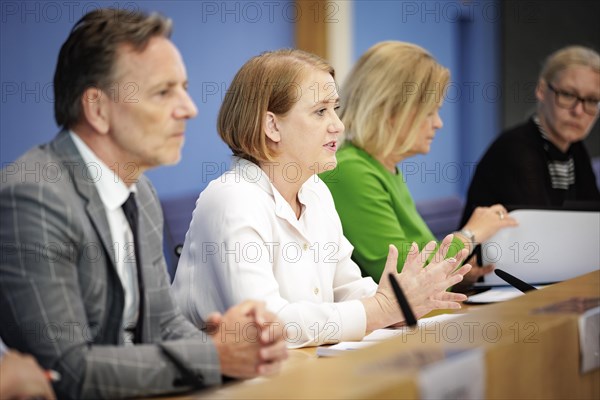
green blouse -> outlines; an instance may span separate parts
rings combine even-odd
[[[354,247],[353,258],[361,268],[364,275],[368,275],[379,281],[387,257],[389,244],[394,244],[399,250],[399,269],[403,266],[412,242],[416,242],[421,250],[426,243],[436,239],[419,214],[400,170],[395,174],[389,171],[379,162],[364,151],[350,144],[346,144],[337,153],[338,166],[334,169],[320,174],[321,179],[327,184],[334,198],[336,209],[341,219],[344,234]],[[464,247],[464,243],[455,237],[446,257],[452,257]]]

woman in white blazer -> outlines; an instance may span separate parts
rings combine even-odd
[[[184,314],[202,328],[211,320],[211,312],[221,312],[246,299],[260,299],[284,322],[289,347],[311,346],[349,340],[360,340],[367,332],[387,326],[404,324],[404,318],[396,301],[388,279],[382,279],[378,286],[371,278],[363,278],[358,267],[351,259],[352,247],[345,237],[330,192],[316,174],[336,166],[336,152],[344,127],[336,112],[339,102],[333,68],[319,57],[299,50],[281,50],[264,53],[251,59],[239,70],[227,92],[218,117],[218,132],[233,152],[234,160],[230,170],[210,183],[198,199],[173,284],[175,296]],[[434,309],[458,308],[465,295],[446,292],[446,288],[460,282],[470,265],[458,268],[467,251],[461,251],[455,258],[444,260],[448,246],[443,246],[426,268],[422,268],[437,246],[433,241],[420,251],[414,243],[401,273],[397,273],[397,249],[391,245],[384,272],[394,274],[418,317]],[[448,245],[452,237],[444,239]]]

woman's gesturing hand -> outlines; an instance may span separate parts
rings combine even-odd
[[[374,297],[375,302],[367,301],[363,302],[367,311],[367,330],[372,330],[399,323],[404,319],[388,279],[387,275],[391,273],[395,275],[413,311],[418,318],[436,309],[457,309],[461,307],[458,302],[466,300],[466,295],[458,293],[447,292],[446,289],[462,281],[463,277],[472,267],[468,264],[458,267],[467,254],[467,250],[463,249],[453,258],[445,258],[452,241],[453,235],[448,235],[442,242],[437,252],[431,257],[436,248],[436,241],[429,242],[420,253],[416,243],[412,244],[401,273],[397,273],[397,263],[398,251],[395,246],[390,244],[388,258],[377,291]],[[425,265],[429,259],[429,264]]]

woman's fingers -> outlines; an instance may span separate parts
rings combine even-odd
[[[445,291],[433,296],[433,300],[441,301],[445,301],[460,302],[467,300],[467,296],[464,294],[460,293],[450,292]]]
[[[382,276],[382,279],[390,273],[397,273],[398,255],[398,250],[393,244],[389,244],[388,249],[388,254]]]
[[[438,262],[446,258],[446,256],[452,244],[453,238],[453,236],[454,235],[450,234],[445,237],[444,238],[440,244],[438,251],[432,261],[434,261]]]
[[[408,274],[417,274],[421,271],[422,267],[422,262],[420,262],[420,254],[418,246],[414,241],[410,248],[404,263],[401,273],[405,275]]]

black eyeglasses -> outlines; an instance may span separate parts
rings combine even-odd
[[[593,116],[597,114],[600,108],[600,100],[591,98],[584,98],[580,97],[575,94],[562,90],[555,88],[551,83],[547,83],[548,88],[555,93],[555,101],[558,106],[562,108],[568,109],[572,109],[576,107],[578,103],[582,102],[583,109],[586,113]]]

